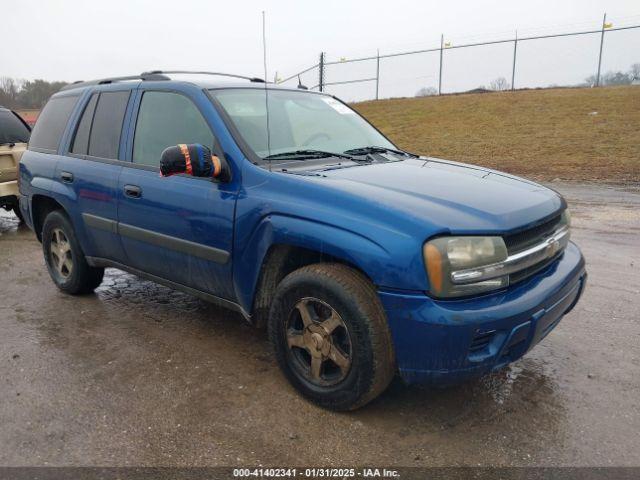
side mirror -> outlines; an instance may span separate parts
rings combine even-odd
[[[213,154],[209,148],[200,144],[179,144],[179,145],[168,147],[161,153],[160,168],[161,176],[166,177],[178,174],[184,174],[191,175],[195,177],[205,177],[214,178],[221,181],[229,181],[231,172],[228,164],[224,158],[220,158]]]

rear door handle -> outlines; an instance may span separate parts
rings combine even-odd
[[[72,173],[64,171],[63,170],[60,174],[60,177],[63,182],[68,183],[72,183],[74,179],[74,177]]]
[[[140,198],[142,195],[142,190],[139,186],[133,185],[124,185],[124,192],[126,196],[133,198]]]

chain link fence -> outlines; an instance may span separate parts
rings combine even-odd
[[[588,29],[566,33],[556,33],[520,36],[516,33],[510,37],[480,42],[454,43],[442,35],[439,46],[431,48],[382,54],[378,50],[373,55],[356,58],[329,59],[325,53],[320,53],[315,64],[295,74],[276,80],[278,84],[293,85],[301,84],[312,90],[329,92],[347,101],[359,101],[384,98],[434,95],[483,90],[501,90],[566,86],[600,86],[604,84],[640,82],[640,71],[629,70],[635,64],[636,70],[640,69],[640,24],[621,24],[608,22],[605,14],[600,28]]]

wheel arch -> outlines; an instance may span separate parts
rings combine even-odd
[[[39,242],[42,242],[42,229],[46,216],[51,212],[57,210],[61,210],[69,217],[68,213],[61,204],[50,196],[39,194],[34,194],[31,200],[31,205],[34,231]]]
[[[260,268],[251,310],[252,314],[251,318],[254,325],[259,328],[266,326],[271,301],[280,282],[289,274],[302,267],[318,263],[338,263],[356,270],[374,284],[366,272],[350,261],[319,251],[288,244],[272,244],[266,254]]]
[[[268,215],[240,247],[234,249],[234,285],[240,304],[248,311],[252,312],[253,322],[258,326],[263,326],[276,286],[286,275],[297,269],[310,264],[324,262],[340,263],[360,272],[374,285],[381,285],[389,271],[382,266],[391,265],[390,254],[381,245],[357,233],[335,226],[302,218],[273,215]]]

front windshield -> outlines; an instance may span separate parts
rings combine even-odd
[[[211,90],[212,94],[220,103],[246,142],[259,157],[264,158],[273,155],[300,150],[318,150],[340,154],[351,149],[374,146],[394,149],[393,145],[353,110],[332,97],[303,91],[271,90],[266,94],[264,89],[244,89]],[[269,121],[269,140],[267,136],[266,95],[268,95]]]
[[[30,131],[18,117],[12,112],[8,110],[0,110],[0,144],[27,143],[30,136]]]

